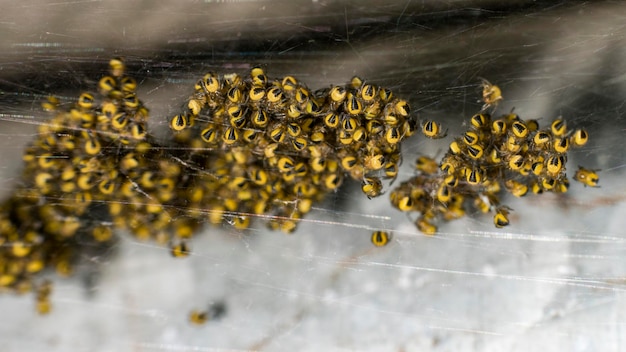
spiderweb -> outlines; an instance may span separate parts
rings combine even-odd
[[[180,112],[197,79],[207,71],[244,73],[255,65],[262,65],[271,76],[293,75],[313,89],[345,83],[356,74],[407,99],[420,118],[436,120],[449,129],[447,138],[434,141],[417,135],[402,144],[403,162],[397,183],[414,176],[413,162],[418,155],[443,157],[452,138],[467,128],[467,119],[480,109],[480,76],[501,87],[504,99],[497,108],[501,114],[513,110],[524,118],[536,118],[543,127],[559,116],[589,132],[589,144],[568,154],[567,170],[572,173],[579,164],[600,170],[600,188],[590,189],[573,183],[567,194],[505,199],[512,209],[510,226],[495,230],[491,217],[476,213],[441,226],[433,238],[418,233],[411,218],[390,207],[387,195],[369,200],[361,194],[358,183],[348,183],[313,208],[292,236],[270,231],[261,223],[241,232],[228,226],[208,227],[192,240],[192,254],[186,259],[171,258],[168,248],[121,234],[117,243],[105,251],[85,251],[72,278],[49,276],[54,282],[51,314],[42,317],[36,314],[32,295],[1,297],[0,343],[6,351],[75,351],[370,350],[374,351],[463,350],[622,350],[624,335],[624,234],[622,201],[624,194],[622,141],[625,87],[623,5],[609,2],[580,3],[463,1],[444,5],[437,2],[314,2],[206,2],[170,2],[149,8],[124,2],[20,3],[5,6],[0,79],[3,159],[0,179],[5,196],[20,182],[22,151],[48,117],[39,106],[52,93],[64,103],[73,102],[81,91],[93,91],[112,56],[123,56],[145,105],[150,108],[150,130],[157,136],[167,135],[167,118]],[[223,305],[224,313],[200,326],[189,324],[189,311],[214,309]],[[393,239],[386,247],[374,248],[369,237],[374,229],[393,232]]]

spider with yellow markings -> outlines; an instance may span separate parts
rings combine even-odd
[[[384,231],[374,231],[371,236],[371,241],[373,245],[377,247],[381,247],[385,246],[389,243],[392,238],[390,234],[388,232]]]
[[[170,248],[170,252],[173,257],[177,258],[181,258],[189,256],[190,253],[190,249],[186,241],[182,241],[176,244],[171,244]]]
[[[189,320],[191,324],[198,325],[203,325],[209,321],[213,321],[221,319],[227,312],[227,307],[224,301],[218,301],[210,304],[207,310],[192,310],[189,315]]]
[[[376,197],[380,196],[382,193],[382,183],[380,179],[376,177],[365,177],[362,183],[361,188],[364,194],[370,199]]]
[[[436,226],[423,216],[422,216],[417,219],[415,223],[419,231],[420,231],[426,235],[431,236],[435,235],[438,231],[437,226]]]
[[[431,158],[424,156],[419,156],[416,161],[415,168],[419,171],[423,172],[427,174],[435,174],[439,168],[439,166],[435,160]]]
[[[511,209],[505,206],[500,206],[496,208],[496,213],[493,218],[494,224],[497,228],[501,228],[509,225],[509,220],[508,216],[511,210]]]
[[[586,186],[593,187],[598,187],[599,177],[597,173],[598,170],[593,170],[587,169],[581,166],[580,165],[574,176],[574,179]]]
[[[481,78],[482,96],[482,100],[484,104],[482,108],[483,111],[491,107],[496,107],[501,100],[502,102],[503,98],[501,93],[501,89],[496,85],[491,84],[490,82],[485,79]]]
[[[570,137],[570,141],[573,146],[579,147],[583,146],[587,143],[588,139],[588,134],[585,129],[578,129],[574,131],[574,132]]]
[[[447,128],[444,132],[442,125],[434,121],[430,120],[422,124],[422,131],[425,136],[432,139],[438,139],[445,138],[447,135]]]

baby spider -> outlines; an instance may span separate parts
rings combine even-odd
[[[428,120],[422,124],[422,131],[425,136],[432,139],[438,139],[445,138],[447,135],[447,129],[444,131],[441,124],[431,120]]]
[[[495,214],[493,219],[495,227],[500,228],[504,227],[509,225],[509,219],[508,215],[512,209],[506,206],[500,206],[496,208],[496,214]]]
[[[584,184],[585,186],[594,187],[598,187],[599,176],[597,174],[597,170],[590,170],[583,167],[579,165],[579,169],[576,172],[574,178],[577,181]]]
[[[361,187],[362,191],[369,199],[380,196],[383,192],[382,191],[382,187],[383,189],[382,183],[378,177],[364,177]]]
[[[492,84],[484,78],[481,78],[482,94],[482,99],[484,103],[481,111],[484,111],[490,107],[497,107],[498,103],[503,99],[500,88],[497,86]]]
[[[217,320],[223,317],[226,313],[227,308],[225,302],[218,301],[210,305],[207,310],[194,310],[190,312],[189,317],[189,322],[195,325],[201,325],[205,324],[208,320]]]
[[[374,231],[371,236],[371,242],[377,247],[382,247],[388,244],[391,239],[391,235],[388,232],[384,231]]]

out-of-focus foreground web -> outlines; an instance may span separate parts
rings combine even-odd
[[[491,216],[476,214],[442,225],[434,238],[421,235],[408,217],[391,207],[387,195],[369,200],[350,182],[309,213],[292,236],[268,230],[260,223],[245,231],[209,226],[191,242],[192,254],[186,259],[172,258],[166,248],[125,235],[109,251],[84,254],[74,278],[54,278],[53,311],[43,318],[34,312],[32,296],[0,296],[0,344],[5,351],[94,351],[369,350],[373,351],[534,350],[623,350],[626,333],[625,258],[623,151],[626,56],[625,5],[618,2],[457,1],[452,3],[401,1],[222,2],[168,1],[155,4],[125,2],[6,2],[2,5],[0,50],[1,189],[6,196],[18,185],[23,147],[36,135],[36,127],[48,118],[39,105],[51,93],[70,105],[82,90],[94,90],[111,57],[123,56],[151,117],[150,128],[157,136],[166,136],[168,118],[180,112],[198,78],[208,71],[243,74],[261,64],[271,77],[293,75],[313,89],[347,83],[355,74],[408,100],[420,119],[437,120],[449,129],[447,138],[432,141],[418,134],[402,145],[404,162],[396,183],[414,176],[412,163],[419,154],[440,159],[452,139],[467,127],[468,118],[481,109],[481,76],[502,88],[504,99],[497,107],[498,114],[513,110],[524,119],[537,119],[543,128],[560,115],[570,126],[587,128],[590,143],[570,153],[566,168],[572,173],[579,164],[600,170],[600,188],[586,188],[574,182],[567,194],[505,200],[512,209],[510,227],[495,230]],[[190,310],[219,311],[218,317],[196,327],[188,322]],[[393,239],[386,247],[373,247],[369,236],[375,229],[393,232]]]

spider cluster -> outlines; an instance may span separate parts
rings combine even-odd
[[[416,164],[418,174],[392,191],[390,197],[393,206],[404,212],[420,212],[415,224],[421,232],[432,235],[437,232],[437,222],[462,218],[470,206],[483,213],[494,212],[494,225],[499,228],[509,225],[509,208],[500,204],[501,192],[505,190],[517,197],[522,197],[529,193],[538,194],[545,192],[565,193],[570,185],[566,174],[567,152],[572,147],[581,147],[587,143],[589,134],[583,129],[568,130],[564,119],[560,118],[553,121],[549,128],[540,129],[537,120],[524,120],[514,113],[506,114],[494,119],[488,114],[480,113],[471,117],[468,130],[451,142],[448,151],[439,163],[427,157],[418,157]],[[598,177],[595,171],[580,167],[574,178],[588,186],[597,187]]]
[[[249,228],[252,218],[264,218],[270,228],[292,233],[303,216],[318,202],[348,179],[360,180],[362,192],[370,198],[382,194],[382,180],[395,180],[401,160],[400,147],[402,140],[413,135],[418,127],[406,100],[395,98],[390,90],[354,78],[346,84],[313,92],[292,76],[271,80],[256,66],[247,76],[207,74],[198,81],[182,113],[167,119],[171,134],[167,141],[157,141],[148,131],[149,112],[136,94],[137,81],[125,75],[125,64],[119,59],[110,60],[110,74],[98,81],[99,94],[82,93],[75,104],[62,109],[58,100],[51,96],[42,106],[54,116],[39,128],[36,139],[28,146],[23,157],[25,164],[21,182],[14,194],[0,205],[0,290],[21,293],[36,291],[38,312],[45,314],[50,310],[51,282],[36,282],[37,275],[46,268],[69,276],[78,257],[97,248],[108,248],[115,238],[113,229],[125,229],[140,240],[151,240],[169,247],[173,257],[185,257],[191,252],[187,241],[205,224],[228,224],[239,230]],[[418,174],[391,192],[391,203],[402,211],[422,213],[415,223],[423,233],[435,234],[437,221],[461,218],[470,204],[485,213],[495,211],[494,222],[497,227],[507,226],[509,209],[498,202],[502,189],[517,196],[548,191],[564,193],[570,185],[564,171],[569,148],[584,145],[589,137],[584,129],[568,130],[563,119],[555,120],[549,129],[540,130],[536,120],[524,121],[513,113],[494,119],[481,112],[470,119],[470,129],[452,142],[441,163],[422,156],[417,161]],[[421,126],[424,135],[435,140],[447,135],[439,123],[428,121]],[[588,186],[598,186],[597,172],[580,168],[574,178]],[[387,232],[375,231],[371,239],[376,246],[384,246],[391,238]],[[487,97],[496,105],[499,89]],[[198,313],[197,322],[207,318]]]
[[[400,161],[400,142],[415,133],[416,123],[410,117],[410,109],[406,100],[395,98],[390,90],[367,83],[355,76],[346,86],[336,86],[314,92],[291,76],[270,80],[261,68],[255,66],[246,78],[235,74],[219,76],[210,72],[198,81],[183,113],[172,117],[169,124],[179,148],[189,150],[183,158],[203,170],[189,190],[194,195],[191,206],[208,210],[211,222],[220,223],[225,214],[237,214],[232,220],[237,228],[246,228],[250,222],[250,215],[267,217],[270,228],[290,232],[295,229],[298,220],[311,209],[311,205],[339,187],[346,177],[361,181],[363,192],[369,197],[376,197],[382,193],[382,179],[395,179]]]
[[[124,65],[120,60],[111,60],[111,75],[103,78],[99,85],[103,99],[99,105],[91,93],[83,93],[72,107],[64,111],[58,111],[59,100],[51,96],[42,106],[55,114],[48,123],[40,125],[36,138],[27,148],[23,156],[24,170],[21,183],[13,195],[0,206],[0,288],[22,293],[32,290],[33,282],[32,277],[46,268],[54,268],[59,274],[68,275],[72,273],[72,263],[81,247],[112,240],[111,226],[104,221],[94,221],[91,217],[95,204],[120,204],[119,193],[124,194],[125,183],[132,183],[128,170],[133,164],[134,149],[145,144],[148,111],[135,94],[136,82],[131,78],[123,75]],[[49,309],[47,298],[52,286],[45,282],[38,289],[39,312],[46,313]]]
[[[50,309],[51,282],[36,282],[36,276],[45,269],[52,269],[62,275],[71,275],[76,260],[90,248],[108,248],[114,239],[114,229],[125,229],[138,238],[169,245],[172,256],[183,257],[189,254],[188,240],[207,222],[216,225],[227,223],[238,229],[247,229],[253,217],[265,218],[271,228],[289,233],[295,230],[299,219],[327,194],[337,189],[346,177],[362,181],[364,191],[370,198],[381,194],[382,179],[395,179],[400,161],[400,141],[415,132],[415,122],[410,119],[408,102],[394,97],[390,90],[368,84],[356,77],[346,85],[313,92],[291,76],[270,82],[260,68],[254,68],[246,79],[234,74],[220,76],[208,74],[198,81],[183,113],[168,120],[172,133],[170,140],[158,141],[148,133],[149,112],[136,94],[137,81],[125,75],[125,64],[114,58],[110,63],[110,74],[99,80],[99,94],[82,93],[74,104],[64,109],[54,96],[41,105],[54,116],[40,127],[35,139],[28,146],[23,157],[25,166],[20,185],[14,194],[0,205],[0,290],[21,293],[36,291],[39,313],[46,314]]]

